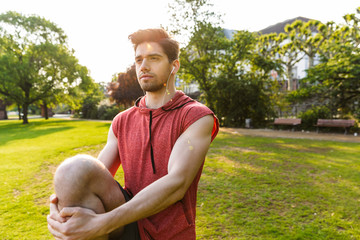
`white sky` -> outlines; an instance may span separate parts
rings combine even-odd
[[[123,71],[134,62],[132,46],[128,40],[128,35],[139,29],[167,26],[169,18],[168,9],[168,3],[172,0],[39,0],[0,0],[0,14],[11,10],[26,14],[35,14],[45,18],[55,23],[63,29],[68,37],[69,46],[75,50],[75,54],[82,65],[86,66],[90,69],[92,77],[98,82],[110,82],[113,74]],[[359,0],[304,0],[300,1],[284,0],[211,0],[214,4],[214,10],[225,14],[223,18],[224,22],[223,27],[228,29],[257,31],[282,21],[300,16],[319,20],[324,22],[331,21],[338,23],[343,23],[342,17],[348,13],[355,13],[360,4]]]

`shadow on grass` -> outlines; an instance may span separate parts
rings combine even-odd
[[[12,121],[2,122],[0,125],[0,146],[5,144],[9,142],[21,139],[33,139],[45,135],[67,130],[75,128],[71,126],[64,126],[65,120],[53,120],[51,121],[35,121],[28,124],[23,124],[19,121]]]

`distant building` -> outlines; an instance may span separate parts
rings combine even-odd
[[[266,34],[275,33],[279,34],[280,33],[285,33],[285,29],[284,31],[286,25],[291,24],[297,20],[300,20],[304,22],[307,22],[314,19],[311,19],[303,17],[297,17],[295,18],[289,19],[284,21],[270,26],[259,31],[258,32],[262,34]]]

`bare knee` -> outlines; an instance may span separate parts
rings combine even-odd
[[[95,170],[95,166],[97,160],[92,158],[91,156],[85,155],[77,155],[67,159],[62,163],[60,164],[55,173],[54,180],[55,190],[65,190],[68,188],[80,188],[87,184],[91,178]]]
[[[112,175],[102,163],[92,156],[82,154],[67,159],[62,163],[60,164],[55,173],[54,182],[55,192],[59,200],[59,206],[81,206],[91,208],[96,212],[109,211],[124,203],[125,199]]]
[[[96,159],[88,155],[76,155],[76,156],[66,159],[57,169],[55,173],[54,180],[54,185],[56,194],[59,200],[59,204],[63,206],[76,205],[80,205],[85,203],[85,201],[90,201],[93,205],[97,205],[98,210],[101,211],[101,202],[92,191],[91,186],[94,178],[103,173],[107,173],[105,167]]]
[[[88,182],[94,174],[97,174],[97,172],[105,170],[105,166],[100,162],[92,156],[83,154],[80,154],[73,157],[67,159],[59,165],[55,173],[54,180],[55,184],[60,183],[62,184],[71,182],[74,186],[81,185]]]

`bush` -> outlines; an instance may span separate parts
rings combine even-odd
[[[89,119],[96,119],[98,114],[97,104],[100,102],[100,98],[96,97],[88,96],[83,100],[82,107],[82,118]]]
[[[316,125],[317,121],[317,119],[328,119],[332,118],[331,113],[331,112],[328,107],[324,106],[316,106],[304,112],[300,113],[298,117],[302,119],[302,123],[301,125],[304,129],[308,130],[312,130],[314,129],[314,125]]]
[[[120,111],[119,107],[115,104],[113,105],[109,105],[111,106],[105,105],[100,105],[98,109],[97,115],[98,119],[105,120],[112,120]]]

